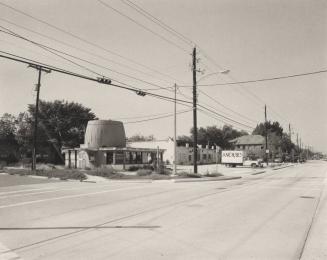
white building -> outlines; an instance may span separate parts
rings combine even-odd
[[[172,138],[169,138],[165,140],[144,141],[128,142],[126,147],[137,148],[143,148],[156,149],[158,148],[166,151],[163,154],[163,161],[169,164],[172,164],[174,160],[174,142]],[[187,165],[188,164],[193,164],[193,149],[192,144],[190,144],[177,140],[176,157],[177,164]],[[218,160],[219,154],[214,147],[209,148],[208,146],[204,147],[198,146],[198,156],[197,161],[201,164],[205,164],[216,163]]]
[[[153,149],[145,147],[126,147],[126,140],[124,127],[122,122],[110,120],[92,120],[88,122],[84,139],[84,144],[81,144],[79,148],[65,148],[61,151],[65,154],[65,165],[69,168],[87,168],[110,167],[120,170],[127,169],[132,166],[149,165],[154,165],[158,162],[162,162],[164,150],[155,148]]]

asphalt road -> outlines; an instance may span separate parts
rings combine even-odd
[[[305,164],[256,175],[249,175],[242,179],[225,181],[177,183],[169,181],[145,182],[121,182],[99,183],[62,182],[0,187],[0,259],[12,259],[19,257],[26,259],[279,259],[327,259],[327,220],[326,190],[327,162],[309,162]]]
[[[10,175],[0,174],[0,187],[15,186],[19,185],[36,184],[41,183],[58,182],[58,180],[50,179],[42,177],[43,178],[36,178],[34,177],[32,178],[28,176]]]

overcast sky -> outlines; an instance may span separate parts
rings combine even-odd
[[[178,0],[174,1],[162,0],[104,0],[98,1],[92,0],[23,0],[0,0],[0,25],[26,38],[78,57],[94,64],[66,57],[87,68],[82,68],[31,43],[0,32],[0,50],[4,51],[93,77],[98,77],[97,73],[140,89],[170,88],[175,83],[182,86],[192,86],[191,60],[192,45],[169,33],[134,10],[129,5],[137,5],[197,44],[199,61],[198,67],[205,70],[204,74],[198,73],[199,85],[275,77],[322,70],[327,68],[327,0],[218,0],[208,1]],[[327,118],[326,113],[327,89],[327,73],[279,80],[239,85],[217,86],[199,86],[199,103],[225,117],[198,111],[198,126],[222,125],[227,123],[251,132],[251,127],[264,120],[264,104],[268,105],[268,119],[280,122],[286,131],[290,122],[294,132],[293,141],[298,132],[304,144],[314,146],[316,150],[327,152]],[[41,99],[46,100],[58,99],[78,102],[90,108],[100,119],[119,119],[124,122],[127,136],[139,133],[145,135],[153,134],[158,140],[173,135],[173,117],[143,122],[133,122],[173,114],[173,103],[147,96],[141,97],[132,92],[52,72],[42,76]],[[6,112],[16,114],[26,110],[28,104],[35,102],[34,86],[37,81],[37,72],[23,64],[1,59],[0,66],[0,115]],[[178,111],[189,111],[178,115],[178,135],[188,134],[192,124],[192,113],[188,107],[178,105]],[[178,98],[186,100],[192,96],[192,87],[179,87]],[[160,95],[173,97],[173,91],[169,90],[150,90]],[[210,74],[222,69],[230,69],[230,74]],[[52,39],[38,35],[42,34]]]

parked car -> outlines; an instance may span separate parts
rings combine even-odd
[[[253,168],[262,167],[263,167],[262,161],[261,159],[253,160],[247,159],[249,160],[244,160],[243,165],[244,166],[249,166]]]

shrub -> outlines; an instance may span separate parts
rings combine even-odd
[[[148,169],[140,169],[137,171],[137,175],[140,176],[147,176],[151,174],[152,172],[152,170]]]
[[[148,169],[152,171],[154,170],[154,167],[151,165],[144,165],[143,164],[142,169]]]
[[[187,177],[192,178],[201,178],[202,176],[198,174],[194,173],[189,173],[188,172]]]
[[[62,180],[73,179],[79,180],[83,180],[87,178],[85,174],[77,170],[57,170],[55,169],[51,170],[47,170],[37,169],[36,171],[32,171],[28,169],[7,169],[6,172],[12,175],[14,174],[18,174],[22,176],[25,175],[31,175],[42,176],[50,178],[58,178]]]
[[[128,170],[129,171],[136,171],[140,169],[140,167],[138,166],[133,165],[129,167]]]
[[[201,178],[202,176],[198,174],[193,173],[184,171],[180,172],[177,172],[177,175],[183,178]]]
[[[208,177],[219,177],[224,175],[218,172],[214,172],[210,173],[208,172],[203,176]]]
[[[172,170],[170,169],[164,168],[160,168],[159,172],[158,173],[162,175],[171,175],[172,174]]]
[[[112,168],[97,168],[96,170],[92,170],[88,172],[88,174],[102,177],[111,177],[111,176],[116,174],[116,171]]]

